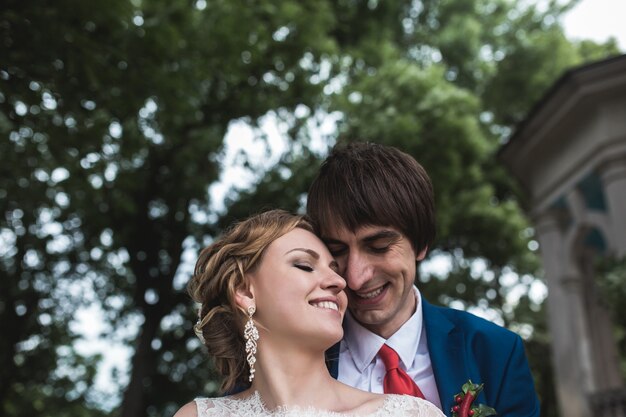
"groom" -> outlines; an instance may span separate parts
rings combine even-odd
[[[415,286],[417,263],[423,259],[435,236],[435,218],[432,185],[426,172],[412,157],[394,148],[370,143],[354,143],[346,146],[336,146],[323,164],[309,191],[307,212],[319,227],[320,235],[339,264],[341,274],[346,280],[350,314],[346,314],[344,339],[329,352],[331,373],[341,381],[358,388],[374,392],[394,392],[394,385],[404,385],[407,392],[424,397],[450,415],[455,397],[465,382],[484,383],[484,389],[475,402],[493,407],[500,416],[513,417],[539,416],[539,404],[521,338],[512,332],[466,312],[430,305]]]

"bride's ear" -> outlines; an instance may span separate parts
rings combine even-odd
[[[256,302],[255,303],[254,289],[253,284],[250,282],[249,277],[246,277],[248,281],[235,290],[235,302],[243,311],[247,311],[248,307],[255,306]]]

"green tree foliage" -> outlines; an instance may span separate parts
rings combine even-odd
[[[101,400],[93,395],[93,379],[98,357],[82,356],[75,351],[74,313],[81,305],[102,304],[109,329],[104,337],[133,347],[129,384],[119,387],[124,397],[115,414],[125,416],[166,416],[195,395],[215,393],[215,377],[190,329],[194,314],[184,290],[194,252],[231,221],[270,206],[300,210],[321,158],[315,140],[333,144],[338,135],[317,139],[316,121],[339,114],[339,140],[371,140],[396,146],[414,155],[430,172],[436,187],[439,224],[437,245],[432,251],[451,260],[452,270],[445,277],[422,275],[424,291],[430,299],[466,308],[489,308],[505,324],[529,336],[528,346],[547,417],[555,414],[545,324],[540,306],[527,295],[536,282],[536,258],[527,248],[532,235],[520,211],[516,189],[493,157],[502,139],[565,68],[617,53],[616,44],[570,43],[563,35],[558,18],[568,8],[551,2],[543,10],[509,1],[318,1],[314,2],[218,0],[181,1],[27,2],[8,0],[0,12],[0,200],[0,330],[4,336],[0,354],[0,415],[100,415]],[[251,186],[227,194],[226,211],[216,211],[207,188],[218,181],[223,168],[225,134],[234,121],[244,121],[253,126],[270,113],[286,128],[287,151],[269,168],[243,155],[238,161],[260,179]],[[139,324],[139,333],[123,331]]]
[[[92,384],[93,369],[74,377],[85,366],[73,359],[72,333],[66,329],[81,298],[79,285],[90,285],[103,305],[112,326],[107,338],[120,339],[116,332],[134,320],[142,322],[137,337],[127,341],[134,349],[131,376],[119,414],[126,416],[171,412],[201,387],[196,383],[208,373],[199,360],[200,351],[190,342],[189,299],[174,281],[187,237],[213,233],[204,215],[210,202],[206,187],[218,179],[223,138],[230,122],[241,118],[254,119],[270,110],[305,105],[314,106],[323,86],[310,80],[319,70],[319,55],[333,52],[333,43],[323,36],[334,19],[327,9],[291,2],[266,2],[252,6],[243,1],[212,2],[210,8],[183,2],[149,2],[142,4],[119,1],[91,3],[68,1],[51,4],[10,3],[2,11],[2,120],[2,174],[3,255],[2,329],[9,337],[3,345],[1,389],[2,415],[41,414],[58,397],[68,399],[84,394],[85,388],[68,390],[58,372],[70,372],[78,387]],[[14,398],[24,395],[23,381],[42,386],[43,403],[25,401],[16,406]],[[29,358],[47,358],[34,374],[37,363]],[[188,367],[196,371],[195,379],[184,374]]]

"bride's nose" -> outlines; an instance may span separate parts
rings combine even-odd
[[[344,279],[337,273],[334,270],[330,269],[324,279],[322,285],[324,289],[332,289],[336,293],[337,293],[345,289],[346,283]]]

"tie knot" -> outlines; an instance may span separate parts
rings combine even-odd
[[[406,394],[422,398],[425,398],[422,392],[410,376],[403,369],[399,368],[399,357],[395,350],[384,343],[378,353],[379,356],[385,365],[386,371],[383,382],[383,389],[385,393],[400,394]]]
[[[381,358],[384,364],[387,371],[393,369],[397,369],[399,366],[399,357],[395,350],[385,344],[384,343],[378,353],[379,357]]]

